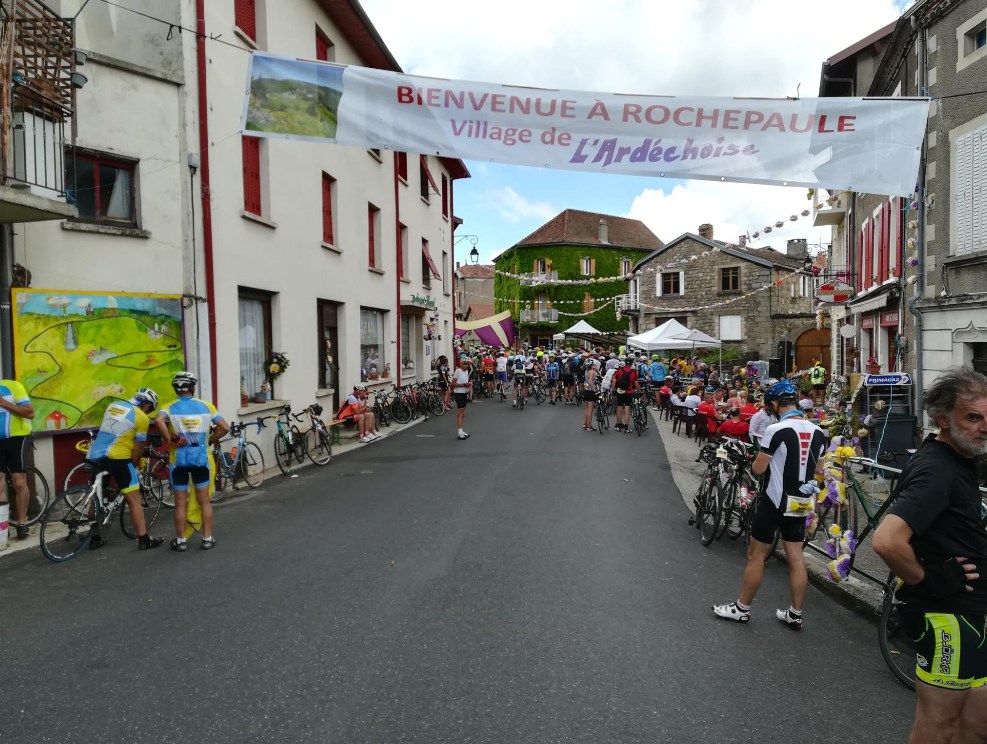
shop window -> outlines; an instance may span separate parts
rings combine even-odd
[[[739,291],[740,287],[740,267],[725,267],[720,269],[720,292],[730,292]]]
[[[401,348],[402,360],[401,364],[402,376],[412,376],[415,372],[415,350],[412,338],[411,328],[416,324],[417,317],[404,313],[401,317],[400,329],[401,327]]]
[[[272,315],[271,311],[272,293],[252,289],[240,288],[238,297],[239,307],[239,345],[241,393],[253,396],[261,392],[267,377],[264,363],[272,349]]]
[[[360,318],[361,382],[367,382],[390,378],[390,369],[386,362],[384,342],[384,333],[386,313],[375,309],[361,308]]]
[[[69,149],[66,154],[65,167],[66,198],[77,207],[80,220],[100,222],[133,227],[138,226],[135,192],[137,161],[130,161],[94,152]]]

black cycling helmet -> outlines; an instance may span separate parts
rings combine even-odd
[[[764,400],[768,402],[783,402],[794,401],[797,397],[797,393],[794,387],[790,381],[786,379],[778,382],[771,386],[764,394]]]

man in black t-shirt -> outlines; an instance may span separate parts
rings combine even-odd
[[[987,581],[980,573],[987,570],[987,533],[982,522],[981,501],[973,459],[987,454],[987,378],[969,368],[956,367],[939,376],[925,394],[925,407],[930,419],[940,428],[939,436],[929,436],[903,470],[890,512],[873,535],[873,549],[904,583],[896,597],[905,603],[899,608],[900,628],[916,645],[917,706],[914,727],[909,741],[925,744],[970,744],[987,741],[987,643],[984,639],[987,610]]]

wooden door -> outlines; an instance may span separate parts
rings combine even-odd
[[[807,370],[811,368],[815,359],[820,359],[828,374],[832,375],[830,353],[831,332],[827,329],[822,330],[812,329],[801,334],[796,341],[795,350],[795,364],[798,370]]]

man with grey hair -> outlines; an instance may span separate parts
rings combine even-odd
[[[913,744],[971,744],[987,742],[987,644],[984,640],[987,611],[987,582],[979,573],[987,567],[987,533],[981,520],[981,500],[975,469],[975,458],[987,455],[987,378],[968,367],[954,367],[943,372],[926,392],[925,408],[940,434],[929,436],[904,468],[890,512],[873,535],[873,549],[905,584],[898,590],[900,629],[916,646],[917,705],[914,725],[909,741]]]

